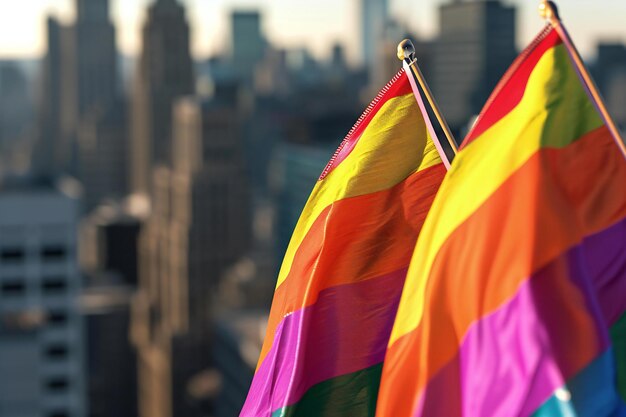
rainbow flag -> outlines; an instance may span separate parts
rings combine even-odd
[[[384,355],[413,249],[424,220],[446,171],[414,95],[407,75],[401,70],[377,96],[344,140],[317,182],[297,224],[280,270],[266,336],[258,366],[241,416],[373,416]]]
[[[620,349],[618,357],[623,370],[626,297],[626,162],[580,80],[562,37],[548,26],[519,57],[494,92],[460,150],[439,191],[418,240],[410,266],[384,364],[377,411],[378,416],[462,416],[469,417],[518,416],[625,416],[626,410],[618,394],[614,349]],[[612,345],[611,333],[622,340]]]

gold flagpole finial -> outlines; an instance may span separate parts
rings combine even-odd
[[[413,60],[415,57],[415,48],[410,39],[405,39],[398,44],[397,52],[397,56],[400,61],[407,59]]]
[[[553,1],[546,0],[542,0],[539,6],[539,13],[542,18],[553,24],[561,20],[558,13],[558,9],[556,5]]]

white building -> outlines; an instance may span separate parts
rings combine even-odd
[[[11,185],[0,187],[0,416],[41,417],[81,417],[86,415],[84,363],[84,338],[81,321],[77,308],[77,300],[80,284],[77,262],[76,229],[78,212],[76,199],[48,185],[27,183],[19,186]]]

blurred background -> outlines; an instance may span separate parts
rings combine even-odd
[[[321,170],[363,109],[401,65],[395,56],[398,41],[412,37],[420,64],[457,138],[461,138],[505,69],[544,24],[536,13],[537,1],[343,0],[296,1],[292,0],[32,0],[0,4],[0,417],[237,417],[256,366],[280,262],[298,216]],[[618,124],[626,127],[626,3],[620,0],[562,0],[561,14],[590,67]]]

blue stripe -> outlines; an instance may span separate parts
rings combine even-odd
[[[619,397],[616,388],[616,376],[613,350],[609,349],[575,376],[563,387],[556,392],[534,413],[532,417],[626,417],[626,406]]]

